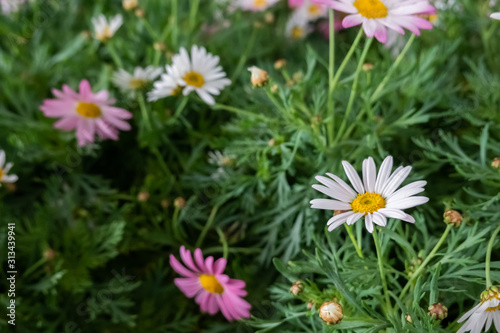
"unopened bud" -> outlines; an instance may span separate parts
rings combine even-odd
[[[143,9],[137,8],[135,11],[135,15],[140,18],[144,18],[145,16],[145,11]]]
[[[186,200],[184,198],[180,197],[179,197],[175,199],[174,203],[174,207],[181,209],[182,209],[186,207]]]
[[[440,303],[433,303],[428,309],[428,313],[430,317],[436,320],[441,320],[445,319],[448,315],[448,308]]]
[[[153,46],[154,49],[158,51],[165,51],[166,49],[166,45],[164,43],[160,42],[155,42]]]
[[[290,288],[290,292],[294,295],[296,296],[300,294],[304,289],[304,287],[305,287],[303,282],[299,280],[299,281],[294,282]]]
[[[405,316],[407,322],[413,323],[411,322],[413,322],[411,316],[408,314],[406,314],[406,318]]]
[[[280,59],[276,60],[274,64],[274,68],[277,70],[281,69],[285,67],[287,62],[286,61],[285,59]]]
[[[275,17],[273,13],[267,12],[264,17],[264,21],[269,24],[270,24],[274,23],[275,19]]]
[[[149,192],[145,191],[144,192],[140,192],[137,197],[137,200],[141,202],[146,202],[149,198]]]
[[[341,322],[343,318],[343,315],[342,306],[334,300],[335,301],[332,301],[326,302],[322,304],[319,310],[319,317],[328,325],[333,325],[337,324]]]
[[[279,90],[279,86],[277,84],[273,84],[270,89],[271,93],[276,94]]]
[[[307,309],[312,309],[313,305],[314,307],[314,303],[311,299],[310,301],[308,301],[307,305]]]
[[[54,259],[56,254],[54,250],[50,248],[47,248],[43,253],[43,257],[47,260],[52,260]]]
[[[362,65],[363,72],[364,71],[371,71],[373,69],[373,65],[369,63],[366,63]]]
[[[461,214],[454,210],[449,210],[445,212],[443,216],[444,217],[444,221],[446,224],[450,224],[456,227],[458,227],[462,224],[463,220]]]
[[[138,0],[123,0],[122,5],[125,10],[130,10],[135,9],[138,5]]]
[[[492,162],[491,165],[494,168],[498,168],[496,169],[500,168],[500,159],[499,157],[495,157]]]
[[[253,66],[247,69],[251,72],[251,83],[256,87],[261,87],[267,85],[269,81],[269,77],[267,72],[257,67]]]

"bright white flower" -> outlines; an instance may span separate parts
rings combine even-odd
[[[387,224],[387,218],[396,218],[407,222],[414,223],[414,218],[402,210],[426,203],[429,199],[424,196],[412,196],[423,191],[427,181],[416,181],[397,190],[410,173],[412,167],[399,167],[391,174],[393,163],[393,156],[387,156],[381,164],[378,176],[374,160],[370,157],[363,161],[363,180],[362,182],[353,166],[346,161],[342,162],[346,174],[354,188],[354,190],[335,174],[327,173],[330,178],[319,176],[315,179],[324,185],[313,185],[313,188],[337,200],[323,199],[315,199],[311,201],[311,208],[330,210],[339,210],[346,211],[331,218],[327,223],[329,232],[346,222],[349,226],[364,216],[366,229],[372,234],[374,228],[373,223],[383,227]]]
[[[290,17],[286,25],[285,32],[286,37],[295,40],[301,39],[306,37],[309,32],[309,20],[305,12],[300,10],[296,10]]]
[[[162,74],[162,68],[156,68],[152,66],[149,66],[145,68],[137,67],[135,68],[133,74],[131,74],[126,71],[122,69],[114,73],[113,78],[113,83],[123,91],[130,91],[131,94],[134,94],[137,89],[143,88],[149,83],[153,81]]]
[[[5,164],[6,160],[5,152],[2,150],[0,150],[0,185],[1,187],[1,183],[13,183],[17,181],[19,176],[15,175],[8,175],[8,173],[12,167],[14,163],[9,163]]]
[[[460,323],[467,319],[463,326],[456,333],[462,333],[466,332],[477,333],[483,332],[483,326],[484,328],[484,332],[488,332],[493,322],[497,332],[500,332],[500,300],[499,287],[491,287],[490,289],[482,293],[481,298],[481,303],[480,303],[470,310],[457,321]]]
[[[103,42],[105,42],[112,38],[116,31],[120,28],[123,23],[122,16],[119,14],[110,19],[109,22],[103,14],[101,14],[96,18],[92,18],[92,23],[94,27],[95,34],[95,38]]]
[[[180,53],[172,56],[172,65],[166,65],[167,73],[162,75],[161,79],[154,84],[154,90],[148,94],[149,101],[154,101],[160,98],[177,94],[182,90],[183,95],[187,95],[194,91],[208,104],[213,105],[215,101],[212,95],[219,95],[222,89],[231,83],[219,63],[219,57],[208,53],[205,48],[193,45],[190,56],[185,48],[180,48]]]
[[[325,4],[336,10],[350,14],[344,18],[342,23],[344,28],[348,28],[361,24],[365,33],[369,37],[375,37],[380,43],[385,43],[387,38],[387,28],[404,35],[404,29],[409,30],[415,34],[420,36],[420,29],[432,29],[432,24],[426,20],[416,15],[427,14],[435,14],[435,8],[426,0],[313,0],[317,3]]]
[[[16,12],[19,10],[19,6],[26,1],[24,0],[0,0],[0,6],[2,10],[2,13],[7,15],[8,14],[12,12]]]
[[[235,0],[235,5],[245,10],[254,11],[263,11],[277,3],[280,0]]]
[[[490,18],[497,19],[495,20],[500,20],[500,12],[494,12],[496,13],[492,13],[490,16]]]
[[[309,21],[313,21],[319,18],[327,16],[328,12],[328,7],[322,4],[315,3],[311,0],[304,0],[302,3],[296,10],[303,13],[304,17],[305,15]]]

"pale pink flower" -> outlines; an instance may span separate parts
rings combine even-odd
[[[204,260],[201,249],[194,250],[194,261],[190,251],[181,246],[180,251],[180,255],[184,265],[177,260],[174,255],[170,254],[170,264],[175,271],[184,277],[174,279],[174,282],[179,289],[189,298],[195,298],[195,302],[200,305],[201,311],[214,315],[220,310],[225,317],[230,321],[250,317],[250,311],[251,305],[241,297],[247,296],[247,292],[244,290],[245,282],[241,280],[231,279],[223,273],[227,262],[223,257],[215,261],[211,255]]]
[[[404,28],[420,36],[420,30],[432,29],[432,24],[426,20],[416,15],[425,14],[435,14],[435,8],[426,0],[312,0],[316,3],[325,4],[333,9],[350,14],[344,18],[343,23],[344,28],[348,28],[361,24],[365,33],[369,37],[374,37],[383,44],[387,39],[387,28],[395,31],[404,35]]]
[[[55,128],[67,131],[76,129],[76,134],[79,146],[84,146],[88,143],[93,143],[95,134],[104,139],[118,140],[118,130],[131,130],[131,125],[122,119],[132,119],[132,114],[124,109],[112,106],[116,100],[109,97],[109,92],[105,90],[100,91],[96,93],[92,93],[90,85],[87,80],[81,80],[79,87],[79,93],[73,91],[68,85],[63,85],[62,91],[53,88],[52,92],[57,99],[46,99],[40,108],[43,112],[45,116],[53,118],[62,118],[54,124]]]

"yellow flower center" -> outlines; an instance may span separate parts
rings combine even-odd
[[[321,13],[321,9],[319,5],[313,4],[309,6],[308,11],[310,16],[313,17],[317,16]]]
[[[267,4],[267,0],[254,0],[254,7],[261,8],[266,6]]]
[[[202,274],[204,275],[200,275],[200,282],[203,288],[209,292],[211,293],[215,293],[219,294],[223,293],[224,289],[222,286],[215,277],[214,275],[208,275]]]
[[[109,25],[100,31],[96,32],[96,38],[102,41],[106,41],[112,37],[113,35],[113,34]]]
[[[183,88],[183,87],[179,85],[171,92],[172,96],[178,96],[182,94]]]
[[[296,39],[300,39],[300,38],[304,37],[305,33],[303,28],[299,27],[294,27],[291,34],[292,38]]]
[[[0,180],[2,178],[3,174],[4,174],[3,169],[0,168]]]
[[[89,118],[96,118],[101,116],[101,109],[96,105],[92,103],[83,102],[79,102],[76,108],[77,113],[81,115],[82,116]]]
[[[352,210],[358,213],[363,213],[366,215],[377,211],[380,209],[385,207],[386,202],[384,198],[380,194],[369,192],[362,194],[358,194],[358,196],[353,200],[351,204]]]
[[[200,88],[201,87],[204,85],[205,81],[202,75],[197,72],[195,72],[194,71],[186,74],[183,79],[188,85]]]
[[[131,79],[129,83],[129,87],[132,89],[137,89],[142,88],[146,85],[148,81],[144,79]]]
[[[356,0],[353,4],[361,15],[369,19],[374,19],[383,18],[387,16],[388,12],[387,8],[382,1],[378,0]]]

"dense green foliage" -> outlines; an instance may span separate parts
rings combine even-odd
[[[373,70],[361,70],[350,113],[346,116],[356,70],[366,39],[364,35],[333,93],[334,118],[328,111],[328,42],[317,32],[295,43],[284,37],[284,26],[291,12],[284,0],[266,12],[274,13],[274,23],[267,23],[263,13],[222,12],[232,25],[209,35],[202,26],[223,23],[213,14],[225,6],[214,1],[140,0],[144,19],[122,9],[120,1],[40,0],[23,7],[19,13],[0,17],[0,144],[19,179],[15,187],[0,187],[0,263],[0,306],[6,308],[6,223],[16,222],[17,314],[15,329],[0,316],[0,332],[252,332],[258,330],[276,332],[456,332],[457,318],[479,301],[479,295],[485,288],[484,264],[487,244],[500,219],[500,172],[490,164],[500,153],[500,25],[487,18],[491,8],[474,0],[460,0],[451,8],[438,12],[437,27],[418,36],[384,87],[374,94],[395,61],[390,51],[374,40],[364,61],[373,65]],[[394,155],[395,165],[413,165],[409,181],[425,179],[429,203],[409,211],[416,219],[415,225],[392,219],[386,228],[378,228],[393,308],[383,309],[383,293],[373,239],[360,221],[353,227],[365,258],[359,257],[344,227],[329,233],[325,225],[332,212],[310,209],[309,200],[325,196],[311,188],[315,176],[329,171],[343,177],[341,160],[349,160],[360,172],[363,159],[372,155],[378,166],[386,155]],[[107,46],[89,36],[92,16],[122,14],[125,22],[110,43],[126,70],[148,65],[165,66],[181,46],[201,45],[221,58],[221,65],[233,81],[210,107],[195,96],[173,97],[146,104],[149,120],[141,112],[139,102],[111,85],[111,75],[118,67]],[[119,105],[133,113],[132,132],[121,132],[119,141],[103,141],[92,147],[78,148],[73,133],[53,129],[54,120],[44,117],[38,106],[64,83],[76,88],[81,79],[89,79],[94,91],[109,89]],[[246,281],[253,318],[229,324],[222,315],[203,315],[193,300],[185,297],[172,282],[177,275],[168,264],[169,253],[178,256],[179,246],[203,248],[204,254],[228,258],[227,275]],[[402,298],[400,293],[418,265],[418,257],[425,259],[446,230],[442,215],[448,209],[458,210],[465,220],[461,227],[451,229],[442,246]],[[317,315],[320,304],[335,297],[344,305],[344,319],[339,325],[327,326]],[[335,34],[335,61],[338,68],[356,36],[357,27]],[[272,80],[265,88],[253,88],[246,68],[253,64],[268,71]],[[427,315],[428,306],[438,301],[449,307],[448,319],[436,322]],[[494,243],[491,276],[494,283],[500,283],[500,260],[498,242]],[[219,150],[232,161],[221,167],[209,163],[209,151]],[[296,297],[288,290],[295,280],[304,280],[305,290]],[[282,58],[288,62],[282,70],[273,69],[273,63]],[[173,204],[176,198],[185,198],[186,206]],[[305,304],[315,302],[310,311]],[[410,313],[412,324],[404,318]]]

